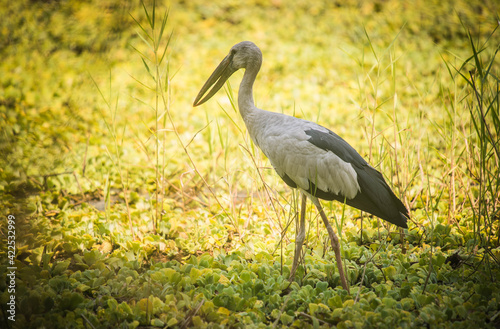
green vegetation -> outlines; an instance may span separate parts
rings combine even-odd
[[[499,22],[497,1],[293,1],[218,1],[214,4],[199,0],[160,4],[117,1],[39,1],[19,0],[0,5],[0,207],[1,221],[0,278],[1,326],[7,328],[184,328],[189,327],[368,328],[372,327],[493,328],[500,327],[500,179]],[[350,294],[341,288],[327,234],[312,206],[309,212],[304,261],[288,291],[288,279],[292,258],[298,194],[287,188],[249,138],[234,102],[241,72],[212,101],[194,110],[191,104],[202,84],[233,44],[243,40],[253,41],[263,50],[264,62],[254,90],[258,107],[312,120],[333,129],[383,173],[412,213],[409,229],[401,232],[386,223],[338,203],[323,203],[341,238]],[[7,303],[15,295],[15,322],[8,320]],[[15,267],[15,292],[9,292],[9,267]],[[14,230],[17,249],[14,258],[7,248]]]

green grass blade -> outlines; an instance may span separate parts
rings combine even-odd
[[[373,55],[374,55],[376,62],[379,62],[379,60],[375,50],[371,41],[371,39],[366,29],[366,26],[363,26],[363,30],[367,39],[371,50]]]
[[[143,8],[144,12],[145,13],[149,24],[152,29],[154,29],[154,20],[152,20],[150,16],[146,6],[143,0],[141,0],[141,4]],[[154,8],[155,6],[153,4],[153,11],[154,13]]]
[[[159,63],[162,63],[167,52],[167,51],[170,47],[170,42],[171,42],[174,31],[172,31],[169,36],[167,40],[167,43],[160,58]]]
[[[150,68],[149,67],[145,61],[143,57],[141,57],[141,59],[148,73],[152,78],[152,79],[156,81],[155,78],[155,77],[151,72]]]
[[[148,60],[149,61],[151,60],[143,53],[142,52],[132,45],[130,45],[141,57]]]
[[[129,75],[129,76],[144,87],[149,90],[152,91],[156,92],[156,91],[155,87],[152,87],[148,86],[144,83],[133,76],[131,75]]]
[[[227,112],[224,107],[220,104],[219,105],[219,106],[222,110],[235,126],[241,134],[244,134],[243,130],[239,127],[239,126]]]
[[[144,34],[148,36],[148,38],[152,41],[154,41],[146,30],[140,23],[140,22],[135,19],[135,17],[131,16],[133,15],[129,13],[130,16],[139,27],[144,33]],[[144,38],[138,32],[137,34],[144,40]],[[149,46],[149,42],[145,42],[148,44]]]
[[[165,13],[163,18],[162,21],[158,38],[157,46],[158,48],[160,44],[163,36],[163,34],[165,30],[168,19],[169,14],[169,10],[168,9]],[[168,44],[165,48],[165,49],[168,48]],[[158,49],[157,47],[156,52]]]

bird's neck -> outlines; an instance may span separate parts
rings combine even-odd
[[[256,66],[251,66],[245,70],[245,73],[242,80],[239,88],[238,99],[238,104],[240,113],[245,121],[255,108],[253,96],[253,85],[260,67],[260,65]]]

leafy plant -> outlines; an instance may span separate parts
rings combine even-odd
[[[154,158],[155,164],[154,168],[155,172],[155,211],[153,223],[153,232],[156,233],[163,209],[163,201],[165,197],[165,176],[166,162],[169,156],[165,145],[167,129],[166,124],[167,117],[170,105],[170,75],[168,59],[168,51],[173,34],[165,35],[169,14],[167,10],[160,18],[156,13],[156,4],[153,0],[152,8],[149,12],[143,0],[141,2],[148,25],[144,26],[135,18],[131,16],[141,31],[137,33],[147,48],[149,55],[135,47],[134,48],[139,54],[147,72],[154,85],[153,87],[136,79],[138,82],[148,90],[154,92],[154,104],[152,108],[154,112],[154,130],[148,130],[155,141]],[[146,153],[147,149],[145,145]]]
[[[467,82],[471,90],[467,102],[467,106],[470,114],[471,128],[470,142],[467,151],[470,177],[477,186],[477,195],[468,195],[473,205],[474,217],[474,234],[477,245],[489,247],[496,237],[496,246],[500,245],[500,228],[498,221],[500,213],[500,126],[499,77],[496,73],[495,60],[500,48],[497,47],[489,58],[484,58],[484,51],[487,45],[476,46],[472,36],[468,33],[472,55],[462,65],[462,69],[471,63],[473,68],[469,72],[468,77],[459,71],[460,76]],[[486,43],[496,31],[496,28],[487,39]]]

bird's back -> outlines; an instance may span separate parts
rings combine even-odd
[[[328,129],[312,122],[279,113],[255,110],[251,118],[245,120],[250,136],[268,158],[276,171],[289,186],[301,189],[316,197],[327,200],[336,200],[367,212],[402,227],[407,227],[406,220],[409,216],[406,208],[389,187],[380,173],[372,167],[343,139]]]

